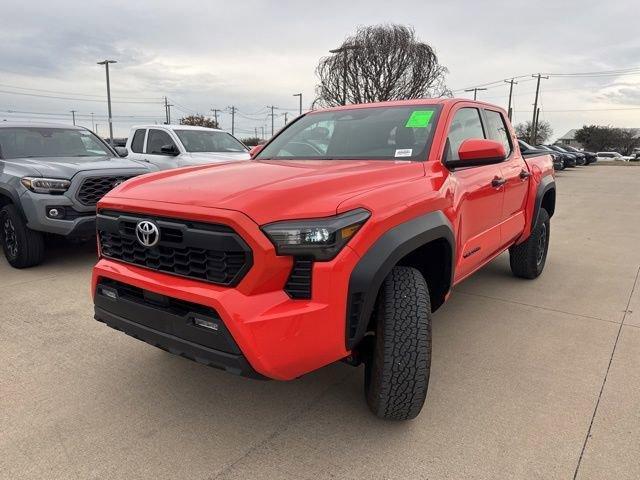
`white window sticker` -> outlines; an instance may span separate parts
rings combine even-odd
[[[412,149],[396,149],[395,152],[395,157],[408,157],[412,156]]]

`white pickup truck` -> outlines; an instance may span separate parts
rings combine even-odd
[[[180,167],[250,159],[250,155],[247,147],[229,133],[220,130],[203,127],[180,125],[141,125],[132,128],[128,137],[126,147],[128,152],[127,159],[148,162],[163,170]]]

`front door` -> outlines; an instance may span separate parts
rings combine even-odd
[[[454,207],[457,211],[457,254],[455,274],[455,282],[459,281],[470,274],[482,265],[498,251],[501,245],[500,238],[500,222],[502,214],[504,190],[500,163],[456,169],[454,165],[450,178],[458,185],[455,189],[458,195],[454,199]],[[461,107],[454,113],[448,132],[445,160],[452,162],[459,159],[457,151],[464,140],[475,138],[480,139],[487,138],[479,110],[474,107]]]

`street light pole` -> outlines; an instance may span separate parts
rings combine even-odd
[[[298,94],[293,94],[294,97],[299,97],[299,115],[303,114],[302,113],[302,93],[296,93]]]
[[[355,45],[344,45],[338,48],[330,50],[329,52],[335,54],[339,53],[343,53],[343,88],[342,105],[346,105],[347,97],[347,77],[348,55],[347,51],[352,50],[356,50],[362,48],[360,45],[353,44]]]
[[[76,110],[70,110],[70,111],[72,114],[72,119],[74,127],[76,125],[75,116]]]
[[[113,147],[113,132],[112,117],[111,100],[110,87],[109,68],[109,64],[116,63],[118,62],[114,60],[106,60],[96,63],[99,65],[105,65],[106,77],[107,96],[108,108],[108,118],[109,130],[110,142]]]

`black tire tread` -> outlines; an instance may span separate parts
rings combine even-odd
[[[513,246],[509,249],[510,259],[510,266],[513,274],[518,277],[529,279],[535,279],[541,274],[546,262],[546,252],[545,258],[539,267],[536,263],[536,258],[537,240],[542,224],[547,223],[547,235],[550,235],[550,218],[548,213],[544,208],[540,208],[538,219],[528,239],[524,242],[518,245]]]
[[[431,349],[431,311],[428,287],[422,274],[416,268],[395,266],[384,282],[379,298],[377,310],[376,345],[371,363],[369,384],[366,390],[369,407],[380,418],[395,420],[405,420],[414,418],[420,413],[426,397],[430,371]]]
[[[44,238],[42,233],[29,229],[15,206],[10,204],[3,207],[0,211],[0,226],[3,222],[6,215],[10,218],[15,228],[19,247],[17,256],[10,259],[5,248],[5,256],[10,264],[15,268],[28,268],[40,264],[44,258]],[[2,238],[3,246],[4,249],[4,238]]]

